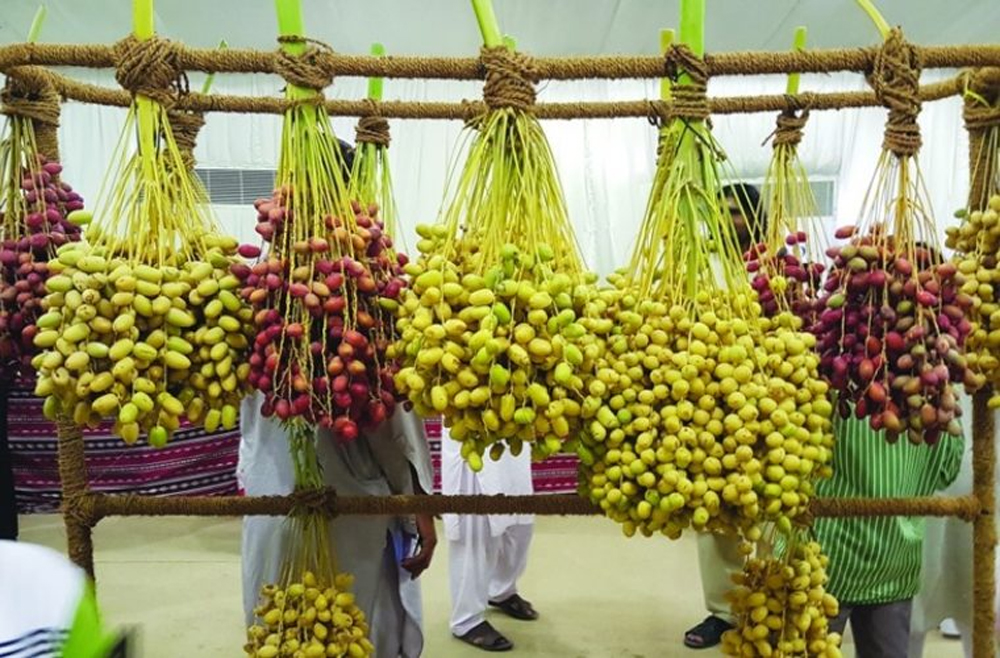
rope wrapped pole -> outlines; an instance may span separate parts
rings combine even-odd
[[[851,48],[782,52],[735,52],[704,55],[710,76],[804,73],[826,73],[840,71],[869,71],[876,56],[876,48]],[[482,79],[484,72],[479,58],[399,56],[377,57],[329,52],[319,58],[324,68],[333,76],[377,77],[423,79]],[[596,79],[660,79],[663,74],[663,62],[660,56],[611,56],[534,58],[539,79],[555,80]],[[120,55],[113,46],[98,45],[32,44],[18,43],[0,47],[0,71],[22,65],[77,66],[92,68],[115,68]],[[278,73],[280,52],[245,49],[219,50],[181,46],[175,50],[177,64],[185,70],[209,73]],[[918,52],[925,69],[1000,66],[1000,46],[993,44],[919,47]]]
[[[794,95],[767,95],[748,97],[720,97],[708,99],[712,114],[728,114],[808,109],[813,110],[843,109],[876,106],[881,104],[873,92],[806,93]],[[327,100],[325,106],[329,114],[341,116],[375,116],[383,118],[465,120],[485,112],[487,106],[481,101],[445,102],[381,101],[365,100]],[[537,118],[551,120],[633,118],[648,119],[650,115],[663,116],[669,113],[671,104],[660,101],[637,100],[632,101],[594,102],[536,103],[532,110]],[[289,106],[289,101],[277,98],[213,95],[191,93],[176,99],[176,108],[199,112],[220,112],[282,114]],[[56,89],[68,99],[100,105],[127,107],[132,99],[125,91],[80,82],[39,67],[25,67],[50,76]],[[951,79],[921,87],[919,97],[922,102],[938,100],[961,94],[970,75],[965,72]]]
[[[58,444],[58,467],[60,476],[62,493],[62,511],[66,528],[68,551],[70,559],[84,570],[93,581],[94,575],[92,529],[98,518],[92,512],[92,494],[88,489],[88,472],[85,457],[82,431],[68,419],[63,419],[57,424]]]
[[[995,600],[996,588],[995,571],[996,527],[994,483],[996,458],[995,449],[995,420],[993,410],[988,407],[990,391],[980,391],[975,394],[973,402],[973,491],[981,509],[973,525],[973,621],[973,658],[992,658],[995,654]]]
[[[324,507],[334,515],[403,516],[419,513],[434,514],[528,514],[578,516],[596,515],[602,513],[588,501],[577,495],[535,495],[517,496],[495,495],[371,496],[338,496],[333,489],[322,490],[327,499]],[[295,496],[261,496],[255,497],[233,496],[154,497],[125,494],[89,494],[88,509],[92,509],[95,519],[110,516],[231,516],[254,515],[279,516],[288,514],[296,504]],[[970,521],[978,517],[979,504],[973,496],[884,499],[814,499],[809,513],[818,517],[873,516],[954,516]]]
[[[995,567],[996,529],[995,502],[995,414],[987,404],[994,391],[988,389],[977,392],[973,399],[973,493],[982,509],[973,524],[973,560],[971,565],[973,588],[973,658],[992,658],[995,654],[995,596],[996,590]],[[995,106],[1000,94],[1000,87],[994,79],[992,87],[984,88],[989,74],[996,78],[995,71],[976,76],[973,87],[987,103],[970,95],[966,98],[964,111],[966,127],[969,134],[969,163],[970,177],[969,210],[986,208],[990,194],[995,190],[998,173],[995,169],[995,154],[989,152],[990,144],[986,138],[989,131],[1000,125],[1000,115]]]

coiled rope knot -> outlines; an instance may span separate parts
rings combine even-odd
[[[188,94],[189,88],[188,78],[180,62],[182,48],[180,44],[155,36],[141,41],[132,35],[114,44],[114,52],[116,63],[116,79],[121,86],[135,95],[142,95],[155,101],[167,108],[172,107],[179,96]]]
[[[63,515],[81,527],[89,528],[93,528],[99,520],[96,513],[96,508],[93,494],[88,492],[64,495],[61,506],[61,510]]]
[[[335,507],[334,500],[336,496],[336,491],[332,488],[304,488],[295,490],[290,496],[292,500],[292,513],[318,513],[333,516]]]
[[[1000,126],[1000,105],[995,105],[975,104],[968,102],[964,105],[963,116],[966,128],[970,131],[985,131]]]
[[[504,108],[511,108],[527,111],[534,105],[536,98],[535,85],[538,81],[538,73],[532,58],[522,53],[513,52],[504,47],[485,48],[481,49],[481,64],[485,73],[485,82],[483,90],[483,98],[489,109]]]
[[[672,101],[669,111],[670,118],[679,118],[690,121],[704,121],[710,117],[710,107],[707,96],[708,68],[703,59],[699,57],[685,44],[674,44],[665,54],[665,76],[675,83],[679,81],[681,74],[687,74],[689,81],[682,84],[676,84],[671,90]]]
[[[61,96],[49,79],[42,71],[29,67],[17,67],[10,72],[0,93],[1,111],[5,115],[24,117],[34,122],[54,126],[59,126]]]
[[[378,105],[370,99],[368,103],[371,109],[371,113],[361,117],[356,126],[356,143],[360,144],[365,143],[374,144],[384,148],[389,146],[390,142],[390,130],[388,121],[378,113]]]
[[[198,135],[205,122],[203,113],[176,109],[172,109],[167,112],[168,119],[174,139],[180,153],[185,168],[189,171],[193,169],[195,164],[194,155]]]
[[[35,67],[17,67],[9,72],[4,86],[0,92],[0,112],[11,117],[18,117],[31,121],[37,152],[53,161],[59,160],[57,132],[59,122],[62,97],[56,89],[47,73]]]
[[[919,82],[921,63],[918,50],[905,40],[900,28],[894,28],[883,44],[876,52],[869,80],[877,99],[889,110],[882,147],[899,157],[912,156],[918,152],[922,142],[917,118],[921,109],[919,98]]]
[[[319,92],[333,83],[333,74],[328,55],[332,53],[332,48],[322,42],[297,36],[282,36],[277,40],[283,44],[291,43],[300,44],[306,44],[306,49],[302,54],[294,55],[284,51],[284,49],[279,50],[275,65],[275,71],[288,83],[298,87],[309,89]]]
[[[785,146],[793,149],[797,147],[803,138],[803,129],[807,122],[809,115],[809,110],[804,110],[798,111],[789,109],[781,112],[778,116],[776,122],[776,127],[773,133],[772,142],[772,147]]]

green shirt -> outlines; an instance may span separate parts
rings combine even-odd
[[[919,590],[922,560],[924,529],[924,517],[870,517],[866,518],[816,518],[814,529],[824,551],[830,558],[828,591],[845,604],[881,604],[913,598]],[[817,484],[817,495],[834,498],[870,497],[885,498],[929,496],[949,485],[958,476],[963,452],[963,438],[945,436],[934,446],[910,444],[903,436],[896,444],[887,443],[883,433],[872,430],[866,421],[837,419],[834,428],[833,477]]]

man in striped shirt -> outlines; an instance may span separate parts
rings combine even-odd
[[[830,557],[828,590],[840,601],[840,615],[831,625],[831,630],[842,633],[850,620],[858,658],[907,658],[912,600],[920,588],[925,520],[921,517],[870,517],[866,518],[823,518],[815,520],[814,531],[824,551]],[[963,438],[945,436],[934,446],[910,444],[906,439],[890,444],[883,433],[872,430],[866,421],[852,418],[835,422],[836,445],[834,451],[833,478],[817,483],[817,496],[837,498],[867,497],[886,498],[929,496],[949,485],[958,476],[963,452]]]

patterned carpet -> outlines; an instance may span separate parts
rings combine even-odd
[[[85,447],[91,487],[94,491],[113,493],[131,493],[154,496],[193,495],[232,495],[238,493],[235,472],[238,456],[239,435],[236,431],[208,434],[200,429],[181,427],[166,448],[154,449],[142,440],[132,446],[125,445],[119,438],[112,436],[108,426],[84,433]],[[32,394],[33,383],[23,380],[11,391],[8,413],[8,431],[18,506],[20,513],[55,512],[59,503],[59,478],[56,458],[57,444],[55,425],[42,416],[41,401]],[[572,493],[576,488],[577,458],[572,456],[557,456],[533,465],[534,486],[537,494]],[[427,420],[427,431],[435,474],[435,492],[440,492],[440,463],[441,429],[438,419]]]
[[[84,440],[91,488],[95,491],[111,493],[131,493],[154,496],[187,495],[231,495],[237,492],[235,473],[238,455],[239,435],[237,431],[208,434],[202,430],[183,426],[175,434],[168,446],[160,449],[152,448],[143,439],[129,447],[120,438],[110,435],[110,424],[85,433]],[[33,395],[31,382],[22,381],[11,391],[8,410],[8,435],[19,511],[23,513],[55,511],[59,503],[59,478],[56,456],[57,442],[55,425],[43,417],[41,400]]]

